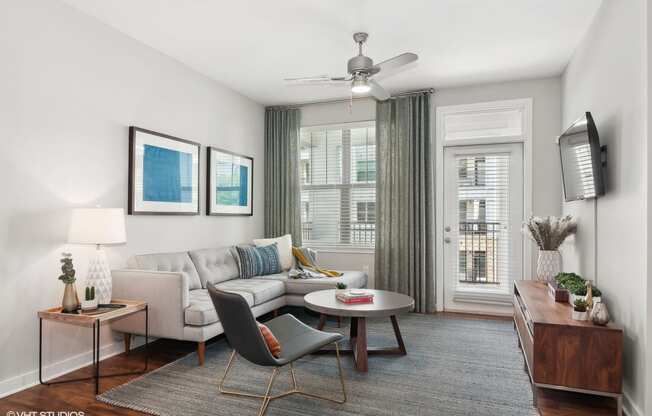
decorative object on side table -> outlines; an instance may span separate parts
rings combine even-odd
[[[548,294],[557,302],[569,302],[569,291],[561,286],[555,281],[553,282],[548,282]]]
[[[253,216],[253,172],[254,162],[253,158],[213,147],[208,147],[207,156],[207,189],[206,196],[207,202],[206,215],[230,215]]]
[[[587,302],[582,299],[576,299],[573,305],[572,319],[580,321],[585,321],[588,319],[587,306]]]
[[[95,286],[87,286],[85,290],[85,299],[86,300],[82,301],[81,307],[82,311],[87,311],[94,310],[98,308],[98,300],[95,295]]]
[[[573,304],[576,299],[580,299],[587,300],[587,280],[574,273],[565,273],[563,272],[558,274],[555,278],[556,283],[561,287],[569,291],[569,303]],[[596,302],[601,301],[601,291],[595,286],[591,285],[592,302]]]
[[[336,296],[345,292],[347,288],[347,285],[341,282],[338,282],[336,285],[336,292],[335,290]]]
[[[603,326],[607,325],[610,320],[610,316],[606,306],[603,301],[596,301],[593,306],[591,310],[590,317],[593,323],[597,325]]]
[[[124,212],[122,208],[82,208],[73,210],[71,223],[68,236],[68,242],[75,244],[91,244],[96,245],[95,256],[90,260],[86,282],[88,286],[94,286],[99,305],[111,303],[112,282],[110,270],[106,255],[101,245],[126,243]]]
[[[129,130],[129,174],[128,211],[129,215],[140,214],[177,215],[196,215],[200,214],[199,201],[200,144],[164,134],[132,126]]]
[[[69,253],[62,253],[61,266],[62,273],[59,277],[59,280],[62,280],[65,285],[64,294],[62,301],[62,308],[64,312],[69,313],[75,312],[79,307],[79,301],[75,286],[74,284],[76,280],[75,276],[75,272],[72,260],[72,255]]]
[[[561,264],[561,256],[558,250],[567,237],[576,233],[577,229],[577,222],[569,215],[560,218],[552,216],[544,217],[538,217],[532,216],[524,223],[527,233],[537,245],[539,249],[539,254],[537,268],[537,280],[550,282],[560,272]]]

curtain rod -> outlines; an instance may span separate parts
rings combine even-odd
[[[279,105],[266,106],[265,109],[298,109],[304,106],[313,105],[325,104],[338,103],[345,103],[350,101],[352,99],[349,98],[345,99],[337,99],[317,101],[298,103],[297,104]],[[426,88],[424,89],[414,90],[392,94],[389,99],[391,99],[404,96],[422,94],[434,93],[437,91],[433,88]],[[353,101],[368,99],[375,99],[371,96],[364,97],[353,97]]]

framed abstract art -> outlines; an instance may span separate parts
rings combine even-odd
[[[129,167],[128,214],[170,215],[196,215],[200,214],[199,199],[200,144],[160,133],[132,126],[129,130],[129,149],[130,156]]]
[[[253,171],[254,163],[253,158],[213,147],[208,147],[207,158],[208,165],[207,172],[207,215],[240,215],[249,216],[253,215]]]

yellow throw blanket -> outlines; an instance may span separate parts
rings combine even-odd
[[[339,277],[343,274],[340,272],[322,268],[316,265],[314,258],[308,250],[293,246],[292,249],[293,254],[299,264],[299,268],[322,274],[328,277]]]

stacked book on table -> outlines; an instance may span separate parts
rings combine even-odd
[[[362,290],[347,290],[340,292],[336,293],[336,298],[341,302],[348,304],[356,304],[373,303],[374,295],[373,293],[368,291]]]

